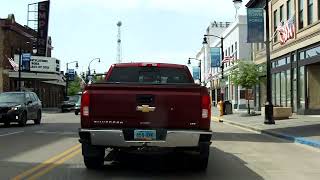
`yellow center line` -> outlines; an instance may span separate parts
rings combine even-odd
[[[79,149],[75,151],[66,156],[52,164],[44,169],[43,169],[35,174],[28,178],[26,179],[29,180],[34,180],[46,174],[52,170],[56,167],[62,164],[66,161],[77,155],[81,152],[81,149]]]
[[[81,144],[78,144],[66,150],[61,153],[54,156],[45,161],[34,167],[18,175],[11,179],[14,180],[20,180],[32,174],[40,169],[44,168],[44,167],[48,166],[61,158],[78,149],[78,151],[81,146]]]

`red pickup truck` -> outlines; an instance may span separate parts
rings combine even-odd
[[[197,164],[196,168],[203,170],[207,167],[212,132],[210,128],[211,116],[211,104],[210,97],[206,88],[195,83],[187,67],[183,65],[156,63],[123,63],[112,65],[108,72],[104,81],[87,85],[82,95],[81,106],[81,127],[79,130],[80,141],[82,144],[82,153],[84,158],[84,162],[87,168],[99,168],[103,166],[106,154],[105,149],[112,149],[113,152],[124,152],[131,151],[145,153],[152,151],[170,150],[177,152],[184,152],[191,151],[193,155],[196,154],[196,159],[192,162]]]

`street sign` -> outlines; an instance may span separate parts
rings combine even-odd
[[[75,78],[75,70],[73,69],[68,69],[67,74],[68,79],[69,81],[73,81]]]
[[[22,71],[30,71],[30,65],[31,53],[24,53],[21,55],[22,63]]]

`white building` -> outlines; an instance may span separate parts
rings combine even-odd
[[[210,69],[211,64],[210,61],[204,60],[205,59],[208,57],[207,54],[208,53],[207,48],[204,47],[206,46],[202,46],[202,47],[196,55],[196,59],[201,60],[201,76],[202,82],[205,82],[206,79],[208,79],[210,73],[211,67]],[[229,22],[222,22],[214,21],[210,23],[210,24],[206,29],[206,33],[204,34],[213,34],[217,36],[221,36],[222,33],[229,27],[231,23]],[[209,43],[214,41],[218,39],[218,38],[212,36],[208,36],[207,39],[207,40]]]
[[[229,76],[234,64],[233,62],[224,63],[224,69],[223,78],[221,78],[221,68],[211,68],[210,49],[212,47],[221,47],[221,39],[216,38],[212,41],[208,41],[208,45],[204,47],[206,47],[206,56],[205,60],[206,64],[209,64],[209,71],[206,71],[204,76],[208,78],[208,83],[207,87],[210,87],[214,106],[219,99],[227,100],[231,101],[235,109],[246,109],[245,91],[239,87],[235,86],[230,82],[230,78]],[[251,45],[247,41],[247,19],[245,15],[239,15],[235,21],[228,28],[224,30],[220,36],[223,38],[223,45],[224,57],[229,56],[233,57],[236,60],[251,60]],[[253,106],[253,101],[251,101],[251,102]]]

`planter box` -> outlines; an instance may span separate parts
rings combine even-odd
[[[288,118],[292,116],[292,107],[274,107],[273,110],[273,114],[274,120],[288,119],[290,119]],[[265,107],[261,107],[261,115],[264,116],[265,116]]]

